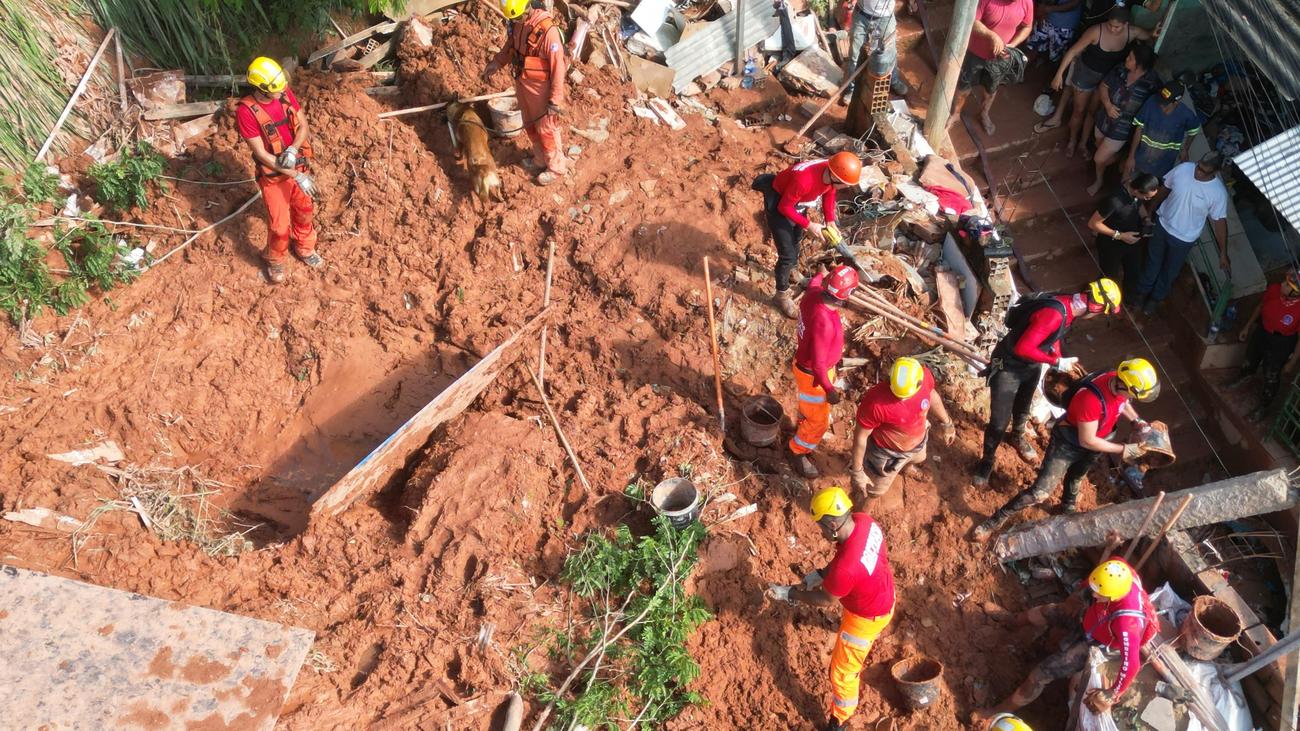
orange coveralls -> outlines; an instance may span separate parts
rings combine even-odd
[[[509,22],[507,43],[492,60],[495,65],[502,66],[512,62],[515,70],[515,92],[527,134],[533,144],[533,159],[537,164],[558,175],[566,174],[569,161],[562,146],[559,121],[555,115],[548,113],[548,103],[563,108],[565,101],[565,83],[567,64],[561,33],[550,14],[543,9],[533,8],[521,19]]]
[[[278,264],[287,257],[291,238],[296,243],[295,252],[305,258],[315,251],[318,237],[313,224],[314,203],[291,176],[277,174],[258,163],[256,180],[262,192],[268,215],[268,236],[262,258],[270,264]],[[265,148],[273,156],[277,156],[287,147],[282,136],[285,130],[291,135],[296,127],[298,111],[290,102],[291,92],[287,91],[281,102],[285,117],[275,121],[251,95],[241,99],[240,105],[251,112],[256,121]],[[311,146],[305,143],[301,151],[304,160],[311,156]],[[299,170],[306,170],[305,163],[299,163]]]

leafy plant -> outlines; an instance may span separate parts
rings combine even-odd
[[[0,307],[16,324],[37,315],[45,305],[68,301],[58,294],[45,261],[45,251],[26,235],[30,220],[23,205],[15,202],[0,203]]]
[[[150,183],[156,183],[162,191],[166,192],[166,187],[161,178],[164,170],[164,158],[148,142],[138,142],[135,148],[123,151],[115,161],[90,165],[87,175],[95,186],[97,199],[113,211],[124,211],[133,207],[148,208],[148,188]]]
[[[707,531],[697,524],[678,531],[665,518],[657,517],[653,535],[635,537],[626,525],[618,526],[610,537],[596,532],[587,536],[582,547],[567,558],[561,577],[586,604],[593,630],[572,636],[567,647],[558,640],[552,643],[553,654],[570,659],[586,651],[571,673],[556,690],[540,689],[536,675],[527,676],[520,686],[549,704],[542,720],[554,708],[556,728],[569,728],[578,723],[592,729],[620,729],[619,720],[633,719],[650,727],[675,718],[686,706],[703,702],[702,696],[687,689],[701,671],[685,647],[690,634],[712,616],[699,598],[686,592],[684,582],[697,559],[697,548]]]
[[[121,259],[130,249],[125,242],[119,243],[114,234],[98,221],[91,221],[80,227],[64,232],[56,238],[55,246],[62,254],[71,273],[70,281],[80,282],[86,290],[92,287],[106,293],[119,284],[129,283],[138,276],[138,270]]]
[[[22,188],[23,194],[28,204],[33,205],[45,202],[55,202],[58,196],[59,188],[59,177],[49,172],[45,164],[37,163],[32,163],[26,170],[22,178]]]

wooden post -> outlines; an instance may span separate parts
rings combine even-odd
[[[735,0],[736,26],[736,51],[733,75],[739,77],[743,77],[744,73],[744,51],[745,51],[743,38],[744,34],[744,0]]]
[[[1284,690],[1280,711],[1282,731],[1297,731],[1297,685],[1300,678],[1300,661],[1293,655],[1287,658],[1284,673]],[[1300,582],[1300,536],[1297,536],[1297,549],[1289,604],[1287,636],[1286,642],[1300,635]]]
[[[1196,494],[1187,494],[1174,512],[1164,525],[1159,533],[1152,537],[1147,549],[1133,566],[1135,572],[1140,571],[1152,554],[1162,539],[1179,520],[1195,498]]]
[[[114,41],[118,87],[121,113],[125,113],[128,106],[128,100],[126,83],[124,58],[120,35],[115,35]]]
[[[718,342],[713,307],[713,299],[709,259],[706,255],[703,260],[706,283],[707,308],[714,376],[715,392],[717,403],[721,434],[725,439],[726,429],[725,414],[722,385],[722,379]]]
[[[934,89],[931,94],[924,129],[924,136],[935,150],[939,149],[946,136],[947,123],[951,112],[958,76],[966,53],[970,35],[974,23],[978,0],[956,0],[953,9],[953,17],[948,29],[944,50],[938,62],[938,72]]]
[[[84,92],[99,62],[103,56],[109,44],[116,36],[116,29],[109,29],[90,62],[48,136],[34,158],[34,162],[40,162],[49,151],[58,133],[72,111],[76,103]]]
[[[550,307],[553,267],[553,259],[555,251],[555,245],[553,237],[549,242],[549,246],[545,279],[543,308]],[[539,389],[545,395],[544,384],[545,371],[546,363],[547,327],[544,325],[540,336],[538,377]]]
[[[542,404],[562,446],[570,460],[580,481],[586,492],[590,493],[591,489],[590,485],[586,478],[576,453],[567,438],[552,407],[543,390],[538,375],[525,365],[521,363],[522,367],[528,372],[538,390]]]
[[[1166,495],[1165,491],[1159,491],[1151,508],[1121,559],[1128,564],[1138,544],[1143,536],[1146,532],[1160,508]]]

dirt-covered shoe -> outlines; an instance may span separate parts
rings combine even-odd
[[[531,158],[525,158],[521,163],[525,170],[534,175],[546,170],[546,166],[544,163],[540,163]]]
[[[773,305],[786,317],[790,319],[797,319],[799,315],[798,307],[793,298],[792,293],[788,290],[777,291],[773,299]]]
[[[267,278],[270,283],[275,284],[283,283],[287,278],[286,269],[282,263],[267,263],[265,266],[265,273]]]
[[[999,510],[992,516],[977,526],[972,533],[972,538],[975,542],[984,543],[1007,522],[1010,516]]]
[[[972,480],[972,484],[976,486],[984,486],[988,484],[994,465],[992,460],[981,460],[977,465]]]
[[[1037,462],[1039,458],[1039,454],[1026,432],[1021,431],[1016,438],[1014,446],[1018,455],[1025,461],[1031,463]]]
[[[819,471],[806,454],[797,454],[787,451],[786,453],[789,463],[794,471],[802,477],[808,479],[819,477]]]
[[[306,255],[295,254],[303,263],[312,268],[319,268],[323,266],[324,262],[322,257],[316,252],[314,251]]]

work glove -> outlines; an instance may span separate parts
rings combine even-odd
[[[1053,367],[1059,372],[1068,373],[1073,372],[1079,361],[1079,357],[1064,357],[1063,355]]]
[[[783,602],[791,603],[791,591],[794,587],[789,585],[775,584],[769,584],[766,594],[771,600]]]
[[[290,146],[283,151],[277,159],[277,166],[286,169],[296,169],[299,159],[299,149],[295,146]]]
[[[553,103],[549,103],[547,107],[548,114],[558,117],[565,115],[565,111],[562,107],[558,105]]]
[[[295,181],[302,191],[315,201],[318,198],[319,192],[312,178],[306,172],[299,172],[295,177]]]
[[[1124,445],[1124,450],[1122,454],[1122,460],[1126,463],[1132,464],[1137,462],[1147,451],[1146,446],[1140,443],[1130,443]]]
[[[866,472],[860,469],[853,469],[850,474],[851,478],[851,484],[854,489],[858,491],[866,491],[870,485],[870,479]]]
[[[1150,423],[1144,420],[1139,419],[1134,422],[1134,426],[1139,435],[1144,435],[1152,430]]]
[[[841,389],[836,389],[826,393],[827,402],[832,405],[835,405],[841,402],[843,398]]]
[[[1101,714],[1111,709],[1115,701],[1114,693],[1109,690],[1095,689],[1089,692],[1085,698],[1085,703],[1092,712],[1096,714]]]
[[[822,586],[823,582],[823,577],[821,571],[817,570],[813,570],[804,576],[802,582],[802,587],[806,590],[812,591]]]
[[[948,422],[939,425],[939,437],[941,442],[946,446],[950,446],[955,442],[956,434],[955,424]]]

